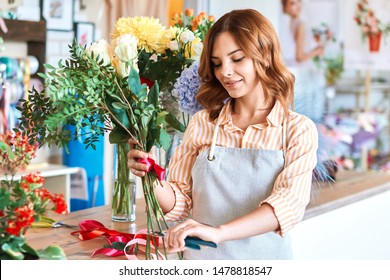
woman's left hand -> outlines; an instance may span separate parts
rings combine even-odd
[[[216,227],[209,226],[195,221],[190,219],[172,227],[166,232],[165,237],[165,244],[167,248],[168,253],[173,253],[185,250],[185,243],[184,239],[188,236],[197,237],[202,239],[206,241],[211,241],[217,244],[222,241],[221,238],[221,229]]]

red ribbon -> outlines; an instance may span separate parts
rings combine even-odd
[[[71,235],[79,234],[79,239],[84,240],[88,240],[93,239],[100,236],[105,236],[110,246],[115,242],[127,243],[124,250],[120,250],[113,248],[102,248],[97,250],[92,253],[92,257],[98,254],[103,254],[107,256],[112,257],[124,255],[129,259],[138,259],[134,254],[134,250],[137,244],[146,245],[147,237],[146,230],[142,230],[134,234],[126,233],[108,229],[104,225],[99,222],[95,220],[85,220],[79,223],[80,231],[71,232]],[[160,243],[162,238],[156,238],[154,237],[149,239],[151,243],[153,240],[153,244],[156,248]],[[159,257],[164,259],[164,257],[159,251]],[[155,254],[151,254],[153,258],[157,258]],[[145,251],[139,248],[138,247],[138,251]]]
[[[145,158],[140,158],[138,161],[138,162],[146,164],[148,169],[147,168],[147,172],[148,172],[153,169],[154,169],[155,172],[157,176],[160,181],[164,180],[165,176],[165,171],[162,167],[155,163],[155,161],[151,158],[143,159]]]

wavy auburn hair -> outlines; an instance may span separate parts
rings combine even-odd
[[[286,113],[290,105],[293,105],[294,77],[282,62],[279,39],[270,21],[257,11],[252,9],[245,9],[243,10],[234,10],[224,15],[214,24],[205,37],[203,51],[200,60],[200,64],[198,72],[203,83],[202,84],[196,99],[203,107],[209,111],[209,116],[211,120],[215,120],[218,116],[224,104],[224,102],[229,96],[227,92],[217,79],[214,73],[214,67],[211,60],[214,43],[218,35],[224,32],[229,32],[233,37],[237,39],[236,43],[247,56],[253,59],[256,71],[263,88],[266,103],[270,104],[277,99],[282,105]]]

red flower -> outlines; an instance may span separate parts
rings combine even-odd
[[[150,88],[154,86],[154,82],[153,82],[150,80],[144,77],[140,77],[140,80],[141,84],[145,84]]]
[[[40,174],[40,172],[34,172],[36,173],[31,173],[22,177],[22,181],[24,178],[28,183],[32,184],[36,184],[43,185],[43,184],[45,180]]]
[[[12,220],[8,220],[7,223],[6,232],[10,234],[15,236],[19,236],[20,232],[21,232],[21,228],[16,221]]]
[[[25,206],[16,208],[14,211],[16,218],[17,219],[8,220],[7,223],[6,232],[13,235],[18,236],[22,233],[26,233],[25,232],[30,225],[34,222],[34,211],[26,205]]]
[[[22,207],[16,208],[14,212],[16,213],[18,223],[26,227],[31,225],[34,221],[34,211],[26,205],[25,205]]]
[[[64,200],[64,198],[63,194],[56,194],[52,196],[52,202],[54,203],[55,207],[54,211],[57,213],[61,214],[65,214],[69,211],[67,211],[67,206]]]
[[[40,188],[38,188],[34,189],[34,194],[38,196],[42,200],[52,200],[52,196],[50,192],[46,189],[42,187]]]

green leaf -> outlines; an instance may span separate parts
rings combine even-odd
[[[30,246],[26,243],[22,246],[22,249],[27,253],[34,257],[38,258],[39,257],[36,251]]]
[[[157,83],[155,83],[153,87],[150,90],[148,96],[148,103],[154,105],[154,107],[158,107],[158,101],[159,91],[159,87]]]
[[[185,127],[175,116],[170,113],[168,113],[165,117],[166,122],[173,128],[181,132],[183,132],[185,131]]]
[[[54,245],[51,245],[41,250],[38,250],[37,253],[39,257],[39,258],[49,260],[67,260],[66,255],[62,248],[58,246]]]
[[[128,108],[127,104],[119,102],[113,102],[112,105],[115,109],[128,109]]]
[[[5,151],[8,155],[9,159],[14,159],[15,155],[12,151],[11,149],[5,142],[1,141],[0,142],[0,151]]]
[[[146,129],[147,128],[149,123],[152,118],[152,115],[148,115],[150,114],[141,116],[141,122],[142,128]]]
[[[162,129],[160,129],[159,141],[161,145],[165,151],[168,151],[170,147],[171,139],[170,135],[164,130]]]
[[[112,248],[117,249],[115,250],[123,251],[126,245],[126,243],[120,242],[113,242],[112,244]]]
[[[140,96],[141,86],[140,78],[138,73],[132,66],[128,77],[128,82],[129,88],[133,93],[139,97]]]
[[[166,120],[165,121],[166,116],[168,113],[167,111],[163,111],[158,113],[156,122],[155,126],[159,126],[163,124],[165,124]]]
[[[17,249],[21,249],[14,246],[11,246],[7,243],[6,243],[1,246],[1,250],[5,252],[7,255],[11,257],[11,259],[17,260],[21,260],[24,259],[24,255]]]
[[[116,144],[127,143],[130,138],[130,136],[125,130],[120,127],[117,127],[116,125],[109,135],[109,142],[112,144]]]

